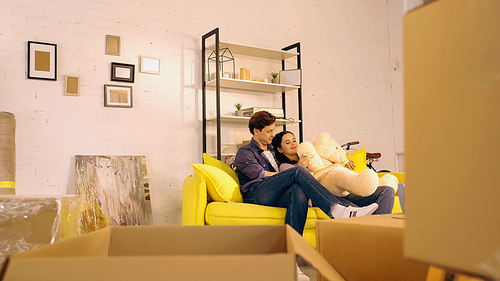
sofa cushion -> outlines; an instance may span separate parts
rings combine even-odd
[[[356,151],[351,154],[351,160],[354,162],[355,166],[354,172],[359,173],[360,173],[364,170],[367,169],[366,160],[366,150],[367,149],[363,148]]]
[[[207,190],[208,194],[212,200],[216,201],[227,202],[234,202],[239,203],[243,202],[241,193],[238,184],[232,177],[222,170],[218,168],[203,164],[197,164],[189,163],[194,169],[195,176],[199,176],[203,177],[206,182],[207,186]]]
[[[222,170],[231,176],[238,184],[239,186],[239,181],[237,173],[227,164],[217,159],[216,159],[205,153],[203,153],[203,158],[204,164],[218,168]]]
[[[247,203],[232,203],[212,202],[207,205],[205,216],[205,222],[209,225],[283,225],[285,222],[286,208],[273,207]],[[315,208],[309,208],[306,222],[305,229],[315,229],[315,222],[317,218]]]

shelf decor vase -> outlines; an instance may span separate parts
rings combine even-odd
[[[221,77],[224,77],[224,63],[228,62],[232,62],[232,71],[229,72],[229,77],[226,78],[235,78],[235,61],[231,51],[227,48],[220,48],[219,51],[220,55],[219,56],[220,69]],[[208,62],[208,73],[212,73],[210,71],[210,67],[211,63],[215,63],[216,61],[216,50],[212,51],[207,60]]]

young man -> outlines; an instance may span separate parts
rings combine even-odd
[[[344,198],[334,196],[324,187],[302,166],[293,167],[278,174],[280,162],[276,158],[271,143],[274,137],[275,123],[276,117],[265,111],[261,111],[254,114],[249,121],[249,130],[253,136],[250,144],[241,147],[237,152],[234,164],[236,166],[244,202],[270,206],[287,208],[285,222],[302,235],[307,217],[309,199],[331,218],[341,218],[371,215],[379,206],[376,202],[384,205],[384,209],[392,208],[394,201],[394,192],[393,188],[388,188],[376,198],[366,198],[365,200],[357,201],[357,205]]]
[[[274,137],[275,123],[276,117],[265,111],[261,111],[254,114],[249,121],[249,130],[253,136],[250,144],[241,147],[236,154],[234,165],[236,166],[244,202],[249,203],[287,208],[285,219],[285,223],[289,225],[302,235],[307,218],[308,204],[309,199],[331,218],[340,218],[370,215],[377,209],[378,203],[364,202],[367,206],[361,208],[345,199],[334,196],[311,175],[304,166],[297,166],[278,173],[280,163],[276,158],[271,144]],[[394,190],[389,188],[388,192],[379,198],[391,205],[394,201]],[[304,281],[310,281],[309,277],[303,273],[297,265],[297,280]]]

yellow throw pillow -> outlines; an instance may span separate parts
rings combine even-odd
[[[363,148],[361,149],[360,149],[351,154],[351,160],[354,162],[355,166],[354,172],[359,173],[364,170],[367,169],[366,160],[366,150],[367,149]]]
[[[237,173],[227,164],[217,159],[216,159],[205,153],[203,153],[203,156],[204,164],[221,169],[222,170],[231,176],[238,184],[239,186],[239,181]]]
[[[199,176],[203,177],[206,182],[207,186],[207,190],[208,194],[212,200],[216,201],[225,202],[233,202],[240,203],[243,201],[242,198],[238,183],[229,175],[221,169],[207,165],[202,164],[198,164],[188,163],[194,168],[195,176]]]

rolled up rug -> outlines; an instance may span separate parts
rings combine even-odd
[[[0,112],[0,195],[14,195],[15,193],[16,160],[15,133],[16,121],[14,114],[7,112]]]

